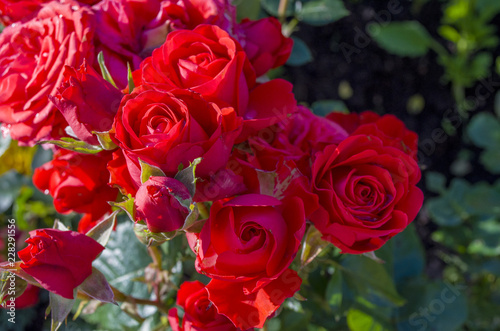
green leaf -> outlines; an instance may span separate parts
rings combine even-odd
[[[135,84],[133,78],[131,67],[129,62],[127,62],[127,69],[128,85],[129,93],[131,93],[135,88]]]
[[[301,39],[292,35],[292,38],[294,42],[291,54],[289,58],[286,63],[287,65],[294,66],[300,66],[312,62],[313,58],[312,54],[309,48],[305,42]]]
[[[103,53],[102,50],[98,55],[98,62],[100,67],[101,73],[104,79],[110,83],[116,88],[117,88],[117,86],[112,77],[110,73],[105,64]]]
[[[370,24],[368,27],[371,36],[382,48],[391,53],[400,56],[418,57],[425,55],[428,51],[433,40],[425,28],[417,21],[404,21],[402,22],[392,22],[386,25],[382,25],[375,23]]]
[[[341,308],[343,295],[342,291],[342,287],[343,279],[341,271],[336,268],[333,274],[329,281],[326,289],[325,296],[326,300],[334,312],[335,311],[339,311]]]
[[[443,25],[438,28],[438,33],[444,38],[454,43],[457,43],[461,38],[461,36],[459,32],[453,27],[449,25]]]
[[[306,23],[316,26],[321,26],[329,24],[349,15],[351,13],[344,7],[343,1],[339,0],[316,0],[314,1],[309,1],[304,3],[302,9],[298,14],[298,18]]]
[[[470,188],[470,184],[465,180],[454,178],[451,182],[450,186],[447,192],[440,197],[428,199],[426,205],[425,205],[432,219],[438,224],[442,226],[456,226],[460,224],[470,216],[471,211],[470,206],[463,204],[465,194]]]
[[[135,216],[135,210],[134,199],[129,193],[128,196],[124,196],[123,199],[125,199],[121,202],[108,202],[111,206],[120,208],[121,209],[126,212],[126,213],[130,219],[134,222],[136,221]]]
[[[261,8],[260,4],[260,0],[236,0],[238,1],[233,1],[233,4],[236,5],[236,9],[237,17],[238,22],[245,18],[247,18],[251,20],[257,20],[259,17],[260,10]]]
[[[271,15],[277,17],[279,16],[279,12],[278,12],[280,1],[281,0],[262,0],[260,1],[262,8],[263,8]],[[286,10],[286,16],[291,16],[294,14],[295,2],[294,0],[289,0],[288,3]]]
[[[304,237],[300,259],[301,263],[301,268],[312,262],[317,255],[330,243],[321,239],[322,235],[315,227],[311,225],[308,230]]]
[[[495,95],[494,106],[494,110],[497,118],[500,118],[500,91],[497,91]]]
[[[113,150],[117,148],[118,147],[113,141],[110,136],[109,131],[104,132],[99,132],[95,131],[91,132],[96,135],[99,142],[103,150]]]
[[[467,128],[467,133],[471,139],[474,144],[479,147],[493,149],[497,149],[500,144],[500,124],[497,118],[493,114],[486,112],[482,112],[472,118]]]
[[[311,105],[311,108],[314,114],[324,117],[332,112],[336,112],[349,113],[348,109],[344,102],[339,100],[318,100]]]
[[[141,169],[141,183],[145,183],[150,177],[155,176],[162,177],[166,177],[165,173],[158,167],[156,166],[151,165],[139,159],[139,161]]]
[[[391,240],[393,255],[393,277],[396,284],[404,283],[407,279],[421,275],[424,271],[425,263],[425,253],[421,241],[416,232],[415,227],[411,224],[401,233],[392,238]]]
[[[349,330],[356,331],[368,330],[373,331],[381,331],[386,330],[372,315],[360,310],[356,309],[350,309],[347,314],[347,322]]]
[[[28,184],[28,177],[23,176],[16,172],[11,170],[0,177],[0,213],[7,211],[15,200],[19,195],[23,186]]]
[[[93,298],[102,302],[108,303],[112,303],[116,304],[113,292],[108,283],[105,276],[97,269],[93,267],[92,270],[92,274],[84,280],[84,281],[78,288],[79,290]]]
[[[147,285],[134,280],[144,276],[144,269],[151,263],[151,259],[147,252],[147,248],[137,240],[133,231],[131,221],[117,224],[116,230],[111,237],[106,248],[98,258],[93,262],[93,266],[102,272],[109,284],[127,295],[139,298],[151,299],[153,295],[149,291]],[[98,325],[99,329],[112,330],[137,330],[139,327],[139,323],[115,305],[106,304],[98,308],[93,314],[80,316],[90,323],[94,323]],[[149,306],[146,308],[139,305],[137,308],[140,315],[146,317],[153,314],[156,309]],[[121,307],[125,308],[124,303]]]
[[[21,296],[25,290],[28,284],[27,281],[7,271],[3,271],[0,275],[0,302],[4,309],[6,303],[12,298],[17,298]],[[13,282],[11,277],[15,277],[14,278]],[[14,293],[11,293],[13,289]]]
[[[366,257],[357,255],[347,255],[342,262],[342,271],[346,279],[349,279],[351,285],[355,286],[355,287],[361,295],[374,295],[392,306],[401,306],[406,302],[397,292],[392,278],[388,273],[383,264],[378,263]]]
[[[49,292],[49,298],[50,302],[48,310],[50,310],[51,314],[51,331],[55,331],[59,329],[59,328],[67,317],[69,313],[70,313],[76,299],[68,299],[58,295],[52,292]],[[76,297],[76,288],[75,290],[74,297]]]
[[[112,232],[116,224],[116,217],[119,211],[117,210],[103,220],[98,223],[91,229],[86,233],[86,235],[97,241],[100,244],[105,247],[108,242]]]
[[[425,176],[425,181],[427,189],[432,192],[437,193],[444,193],[446,189],[446,177],[442,174],[438,172],[434,172],[428,171]]]
[[[468,312],[467,303],[467,286],[459,284],[452,284],[439,281],[432,281],[423,278],[420,278],[407,282],[401,290],[402,295],[409,299],[408,304],[398,309],[398,330],[429,330],[450,331],[461,330],[461,327],[467,319]]]
[[[490,173],[495,174],[500,174],[500,149],[490,149],[483,152],[480,157],[480,161],[483,165]]]
[[[71,138],[64,137],[59,140],[53,140],[41,141],[37,144],[53,144],[62,148],[73,151],[81,153],[90,154],[96,154],[104,150],[100,147],[88,144],[88,143]]]
[[[188,190],[192,198],[195,194],[196,188],[196,176],[195,174],[197,165],[201,162],[202,158],[197,158],[190,163],[189,167],[179,171],[173,178],[184,184]]]

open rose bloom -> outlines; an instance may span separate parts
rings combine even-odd
[[[147,267],[145,281],[155,291],[157,308],[161,304],[173,330],[249,330],[263,327],[267,321],[280,313],[280,307],[301,289],[305,249],[335,245],[344,253],[357,254],[375,251],[413,222],[424,200],[417,185],[421,173],[416,160],[417,136],[393,115],[333,113],[323,118],[314,114],[305,106],[297,104],[289,81],[267,78],[268,71],[286,63],[294,44],[291,38],[282,34],[282,26],[276,18],[237,22],[233,5],[224,0],[180,0],[23,1],[22,13],[15,1],[0,1],[2,20],[7,26],[0,36],[0,120],[4,132],[26,146],[49,141],[54,158],[34,171],[33,182],[37,188],[53,197],[54,208],[60,213],[83,213],[76,232],[46,229],[32,232],[28,247],[21,251],[20,277],[69,300],[75,291],[102,301],[105,278],[91,266],[103,249],[102,232],[113,239],[114,211],[122,211],[121,218],[148,248],[156,262]],[[204,283],[185,275],[175,281],[180,283],[175,308],[166,293],[174,288],[169,272],[161,269],[156,254],[176,236],[193,252],[183,252],[193,271],[204,275]],[[126,295],[113,290],[116,300],[126,301]],[[305,239],[306,233],[316,233],[316,243]],[[94,280],[100,284],[98,295],[91,291]]]

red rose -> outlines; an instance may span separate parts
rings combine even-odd
[[[85,60],[78,70],[72,67],[65,66],[63,73],[64,80],[56,95],[48,97],[60,111],[77,137],[81,140],[94,145],[99,145],[96,135],[92,133],[93,131],[102,132],[110,130],[116,113],[123,95],[121,92],[106,81],[91,67],[87,67]]]
[[[103,0],[92,8],[95,14],[97,26],[95,43],[96,47],[96,54],[103,52],[104,60],[109,71],[115,82],[120,89],[127,87],[127,64],[128,62],[133,70],[138,69],[143,58],[141,55],[143,49],[141,43],[141,34],[147,24],[155,18],[160,8],[160,0]],[[98,70],[98,64],[94,63],[95,69]]]
[[[30,232],[30,237],[26,241],[29,245],[24,249],[18,252],[18,254],[22,262],[20,266],[23,270],[37,280],[45,289],[69,299],[74,297],[73,290],[81,284],[92,272],[92,262],[104,249],[104,247],[88,236],[72,231],[63,231],[55,229],[38,229]]]
[[[418,145],[418,136],[415,132],[408,130],[403,122],[393,115],[386,115],[382,116],[370,111],[366,111],[360,114],[352,113],[354,114],[330,113],[327,118],[339,124],[347,130],[351,135],[372,135],[381,139],[385,145],[394,147],[401,150],[415,159],[417,159]]]
[[[156,17],[143,29],[142,38],[142,43],[143,53],[150,53],[156,48],[164,43],[167,36],[170,32],[181,29],[191,30],[202,24],[210,24],[218,26],[229,33],[232,31],[235,18],[235,7],[227,0],[189,0],[173,1],[169,0],[167,1],[161,1],[161,7]]]
[[[208,293],[203,284],[197,280],[192,282],[186,282],[182,283],[177,294],[177,299],[176,303],[184,309],[184,313],[181,326],[179,323],[178,308],[170,308],[168,319],[173,331],[239,331],[228,318],[218,313],[216,309],[208,299]]]
[[[177,90],[170,92],[165,92],[150,90],[143,91],[139,88],[123,99],[114,123],[115,138],[124,152],[129,171],[136,188],[140,186],[140,174],[139,159],[149,164],[160,167],[167,176],[174,176],[177,172],[180,164],[186,167],[195,159],[199,157],[203,158],[196,170],[199,177],[206,177],[225,167],[235,140],[240,130],[242,119],[236,116],[234,109],[230,108],[221,109],[215,104],[204,100],[199,94],[185,90]]]
[[[378,249],[389,239],[403,230],[416,216],[423,203],[423,193],[415,186],[421,175],[417,163],[411,157],[394,147],[384,145],[382,140],[375,136],[357,135],[348,138],[338,145],[327,146],[324,151],[317,154],[313,167],[313,190],[319,197],[321,207],[310,217],[314,224],[323,235],[323,238],[331,242],[346,253],[362,253]]]
[[[256,21],[252,21],[245,19],[238,25],[239,33],[238,38],[255,70],[258,77],[263,75],[273,68],[279,67],[284,64],[290,56],[293,45],[293,40],[283,36],[280,23],[275,17],[268,17]]]
[[[166,41],[162,46],[154,50],[152,56],[142,62],[140,71],[135,75],[136,85],[147,84],[163,90],[171,90],[175,88],[184,88],[200,93],[206,99],[217,103],[230,105],[239,110],[246,109],[249,96],[249,90],[255,83],[255,73],[240,44],[225,31],[214,25],[201,25],[192,30],[179,30],[168,34]]]
[[[287,269],[297,252],[305,230],[305,214],[302,200],[296,196],[281,201],[271,196],[255,194],[247,194],[228,200],[220,200],[213,203],[210,212],[210,216],[199,234],[188,234],[189,243],[197,255],[196,270],[214,279],[207,286],[210,299],[217,308],[218,312],[229,317],[237,327],[244,329],[251,327],[261,327],[265,321],[279,306],[286,298],[291,296],[299,289],[301,280],[294,271]],[[285,278],[289,277],[293,286],[284,286],[282,276],[286,272]],[[268,295],[275,288],[281,295],[274,297]],[[227,293],[233,293],[228,298]]]
[[[9,130],[12,138],[19,140],[21,144],[32,145],[41,139],[56,138],[64,135],[64,129],[67,125],[63,117],[48,99],[49,94],[55,94],[63,79],[62,71],[65,65],[74,66],[80,65],[85,57],[91,61],[94,55],[92,42],[95,25],[92,13],[88,8],[80,6],[77,2],[67,1],[63,4],[57,1],[53,1],[42,6],[34,18],[22,24],[17,24],[6,27],[0,35],[0,87],[2,91],[0,98],[0,120],[5,128]]]
[[[180,182],[175,179],[167,177],[152,176],[144,183],[139,188],[136,194],[134,203],[136,208],[136,217],[137,221],[144,220],[151,232],[169,232],[174,231],[182,227],[187,216],[189,215],[190,211],[187,207],[182,205],[179,200],[190,200],[190,194],[186,187]]]
[[[98,220],[105,214],[111,210],[111,206],[106,202],[116,200],[117,194],[117,189],[112,188],[107,185],[109,174],[106,170],[106,164],[111,156],[109,152],[103,152],[97,155],[81,154],[64,150],[59,150],[54,156],[53,160],[36,169],[33,176],[33,182],[35,186],[43,192],[49,193],[54,199],[54,205],[56,210],[61,213],[68,213],[72,211],[91,214],[93,220]]]
[[[299,106],[294,114],[284,119],[278,125],[266,128],[258,132],[256,136],[249,138],[249,145],[252,151],[251,155],[248,156],[248,161],[257,168],[268,171],[274,171],[280,160],[293,160],[301,172],[309,178],[311,178],[311,168],[316,152],[323,150],[325,146],[332,144],[337,144],[343,140],[348,136],[344,129],[331,121],[313,114],[309,109]]]

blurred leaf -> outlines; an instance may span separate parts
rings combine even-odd
[[[374,23],[368,26],[369,31],[372,31],[371,36],[380,46],[389,52],[396,55],[403,56],[417,57],[425,55],[428,51],[433,40],[425,28],[417,21],[404,21],[402,22],[392,22],[386,25],[382,25]]]
[[[231,3],[236,6],[237,10],[236,8],[237,18],[238,22],[245,18],[247,18],[251,20],[257,20],[259,17],[259,13],[261,8],[260,4],[261,0],[235,0]]]
[[[36,150],[36,148],[23,146],[18,146],[18,142],[12,139],[7,147],[4,143],[0,147],[2,149],[7,148],[4,152],[0,157],[0,175],[5,173],[11,170],[16,170],[19,174],[31,175],[31,163]]]
[[[10,135],[5,136],[2,134],[0,134],[0,156],[2,156],[9,147],[11,143],[11,139]]]
[[[497,118],[500,118],[500,91],[497,91],[495,95],[494,106],[494,110]]]
[[[277,17],[279,16],[278,10],[279,6],[280,0],[261,0],[261,6],[271,15]],[[290,0],[286,9],[286,16],[291,16],[294,14],[295,2],[294,0]],[[245,1],[249,1],[247,0],[242,0]]]
[[[349,112],[347,107],[343,101],[337,100],[318,100],[311,105],[311,108],[314,114],[318,115],[323,117],[334,111],[337,112],[347,113]]]
[[[352,309],[348,311],[347,318],[347,323],[351,331],[362,331],[366,330],[375,331],[381,331],[386,330],[379,322],[375,320],[373,316],[362,311],[357,309]]]
[[[467,133],[471,139],[474,144],[479,147],[486,148],[498,148],[500,145],[500,124],[497,118],[491,114],[487,112],[482,112],[472,118],[467,128]]]
[[[40,148],[37,147],[36,150],[35,154],[34,154],[31,166],[32,170],[33,170],[52,160],[53,155],[52,150],[48,149]]]
[[[442,226],[457,226],[470,216],[470,208],[462,203],[465,194],[470,188],[470,184],[464,180],[455,178],[452,181],[448,190],[442,195],[440,197],[428,199],[425,205],[432,219],[438,224]]]
[[[495,174],[500,174],[500,149],[496,148],[498,149],[492,149],[486,150],[482,152],[480,157],[480,161],[483,165],[490,173]]]
[[[287,65],[294,66],[300,66],[310,62],[312,62],[313,58],[312,54],[309,48],[305,42],[298,37],[292,36],[294,42],[291,54],[289,58],[286,63]]]
[[[12,204],[19,194],[21,190],[22,186],[27,184],[28,179],[14,171],[10,171],[0,177],[0,213],[2,213],[9,209]]]
[[[394,280],[396,284],[403,283],[406,279],[420,275],[424,272],[425,262],[425,253],[420,239],[417,234],[414,226],[410,225],[401,233],[391,239],[394,257],[393,260],[393,268]]]
[[[446,181],[446,177],[442,174],[438,172],[433,172],[429,171],[425,173],[425,178],[426,188],[430,191],[436,193],[441,193],[445,192],[446,188],[445,189]]]
[[[344,17],[349,15],[351,13],[344,7],[343,1],[339,0],[316,0],[310,1],[304,3],[301,10],[298,14],[298,18],[306,23],[316,26],[322,26],[336,21]]]
[[[342,262],[344,276],[358,291],[362,295],[374,295],[385,301],[385,303],[394,306],[401,306],[405,301],[397,292],[392,278],[383,265],[363,256],[355,255],[346,255]]]
[[[443,25],[438,28],[438,33],[444,38],[452,42],[457,43],[461,38],[461,36],[459,32],[453,27],[449,25]]]
[[[467,302],[467,288],[463,285],[459,284],[455,285],[438,281],[430,281],[426,279],[420,278],[408,282],[405,287],[401,289],[401,294],[409,300],[408,304],[398,309],[398,314],[397,327],[399,331],[429,330],[450,331],[454,331],[459,330],[466,320],[468,315]]]
[[[342,299],[342,284],[343,280],[341,271],[338,269],[336,269],[333,274],[328,283],[325,294],[326,299],[333,311],[338,311],[341,309]]]
[[[494,219],[484,221],[476,223],[476,227],[473,232],[473,238],[475,238],[469,245],[467,251],[468,253],[494,257],[500,255],[500,222]]]
[[[152,262],[147,252],[147,248],[138,241],[132,230],[132,223],[127,221],[123,223],[118,224],[109,241],[106,248],[98,258],[94,261],[93,266],[101,271],[108,281],[110,285],[128,295],[139,298],[150,298],[151,295],[146,284],[134,280],[144,275],[145,268]],[[105,304],[97,309],[95,313],[88,315],[81,315],[87,322],[98,324],[101,329],[112,330],[138,330],[139,323],[121,310],[120,308],[111,304]],[[153,307],[143,307],[139,306],[139,313],[144,317],[151,315],[157,310]]]

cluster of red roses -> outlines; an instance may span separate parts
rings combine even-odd
[[[186,282],[179,291],[177,303],[185,308],[185,314],[180,327],[176,309],[171,309],[169,318],[174,330],[201,326],[228,329],[261,327],[283,302],[300,288],[301,278],[289,267],[296,255],[309,221],[322,233],[323,238],[348,253],[361,253],[375,250],[406,227],[415,217],[422,204],[423,195],[416,185],[421,176],[416,160],[417,136],[393,116],[379,116],[371,112],[350,115],[333,113],[324,118],[297,104],[290,83],[280,79],[269,80],[265,75],[270,69],[283,65],[291,52],[292,40],[283,36],[279,22],[273,18],[236,23],[235,8],[225,0],[188,0],[16,1],[0,0],[2,22],[9,25],[0,35],[0,118],[2,129],[23,144],[29,145],[49,140],[72,150],[54,147],[54,159],[35,171],[33,181],[37,187],[53,196],[56,210],[62,213],[74,211],[84,214],[77,231],[85,233],[112,211],[108,202],[125,197],[132,220],[145,226],[150,239],[159,233],[169,237],[184,232],[196,256],[196,270],[211,278],[210,284]],[[103,247],[85,250],[79,245],[67,245],[57,230],[36,230],[28,242],[33,245],[19,253],[26,273],[54,262],[35,258],[54,240],[64,249],[78,248],[80,253],[89,252],[90,264]],[[67,298],[73,294],[49,284],[45,287]],[[41,284],[46,284],[46,272],[32,274]],[[195,183],[187,181],[186,170],[194,169]],[[78,281],[70,283],[71,290],[84,280],[79,270]],[[198,210],[211,206],[207,215]]]

